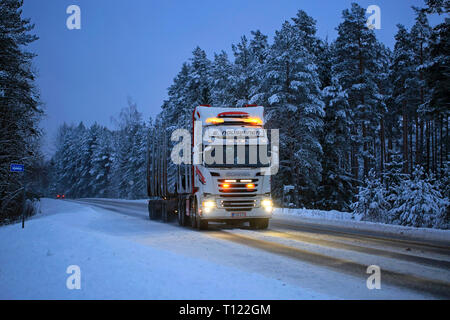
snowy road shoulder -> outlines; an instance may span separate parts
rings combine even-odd
[[[433,241],[446,243],[450,246],[450,230],[445,230],[426,228],[419,228],[362,221],[352,219],[352,214],[347,212],[300,209],[281,209],[277,208],[274,212],[274,219],[279,218],[292,221],[325,226],[345,228],[351,230],[376,233],[381,236],[396,237],[407,240],[426,241]]]
[[[142,244],[133,240],[145,232],[150,237],[157,237],[161,233],[173,231],[173,226],[150,222],[137,217],[112,214],[108,211],[61,200],[42,199],[40,213],[26,222],[24,230],[17,224],[0,227],[0,241],[2,245],[0,252],[0,299],[7,299],[258,299],[327,299],[328,297],[257,274],[228,266],[218,264],[196,257],[189,257]],[[70,265],[80,266],[81,275],[81,289],[68,290],[66,283],[69,276],[66,271]],[[181,229],[176,232],[193,232]]]

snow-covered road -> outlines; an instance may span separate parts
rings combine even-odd
[[[249,299],[397,299],[450,298],[450,233],[442,231],[434,232],[396,228],[376,228],[371,224],[355,227],[353,222],[335,222],[278,214],[272,219],[268,230],[260,231],[216,225],[206,232],[181,227],[175,222],[166,224],[149,220],[145,201],[133,201],[98,199],[83,199],[78,201],[42,199],[41,212],[26,222],[24,230],[17,224],[0,227],[0,299]],[[369,290],[366,285],[367,269],[372,264],[381,268],[381,289]],[[79,266],[81,273],[81,289],[68,290],[66,268],[71,265]]]

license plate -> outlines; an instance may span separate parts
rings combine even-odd
[[[245,217],[246,215],[246,213],[244,212],[232,212],[231,215],[233,217]]]

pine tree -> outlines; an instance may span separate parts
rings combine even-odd
[[[333,50],[331,46],[328,42],[328,40],[320,41],[317,46],[317,54],[316,52],[317,57],[318,73],[320,78],[321,84],[321,89],[331,85],[332,79],[331,71],[332,63],[332,54]]]
[[[407,173],[410,172],[410,160],[409,156],[410,150],[408,141],[409,139],[408,134],[409,128],[408,123],[408,119],[412,117],[411,110],[416,90],[415,81],[415,65],[413,59],[413,46],[410,35],[404,26],[398,25],[398,31],[395,37],[396,41],[392,60],[390,76],[391,83],[393,83],[392,102],[390,106],[390,111],[391,117],[397,116],[400,120],[401,117],[402,134],[403,172]]]
[[[191,59],[191,66],[188,83],[188,95],[191,108],[193,109],[193,107],[202,104],[211,104],[211,89],[209,81],[210,77],[209,73],[211,64],[206,55],[205,51],[198,47],[196,47],[193,52],[193,55]]]
[[[23,196],[30,198],[31,194],[24,195],[25,184],[29,181],[21,174],[9,172],[11,163],[20,163],[25,165],[25,177],[28,176],[35,160],[39,156],[37,140],[40,134],[37,124],[42,112],[40,106],[39,95],[35,85],[35,74],[32,68],[33,53],[26,51],[28,45],[39,38],[31,33],[34,27],[30,20],[22,18],[22,9],[23,1],[15,0],[0,0],[0,131],[0,157],[1,161],[0,174],[1,181],[0,188],[0,221],[7,219],[13,219],[22,213]]]
[[[240,41],[237,45],[232,44],[232,50],[234,54],[235,58],[233,66],[232,80],[233,94],[235,100],[233,104],[234,106],[241,107],[249,103],[251,95],[250,90],[252,82],[252,73],[251,69],[252,55],[249,44],[248,40],[246,36],[242,36]]]
[[[264,80],[266,73],[266,68],[267,56],[268,56],[270,47],[267,38],[269,38],[258,30],[254,31],[251,31],[252,37],[250,40],[250,44],[249,48],[251,56],[249,71],[250,85],[249,90],[249,94],[250,98],[249,103],[252,104],[265,105],[266,100],[267,96],[266,88]]]
[[[374,170],[371,169],[363,185],[359,187],[359,191],[357,195],[357,201],[352,204],[353,214],[360,215],[362,220],[364,220],[385,223],[389,222],[388,217],[388,211],[390,208],[388,200],[388,195],[380,180],[376,175]]]
[[[134,199],[145,196],[145,188],[146,153],[147,131],[142,119],[142,114],[138,112],[136,104],[129,99],[128,102],[128,107],[122,109],[117,122],[118,130],[114,135],[115,140],[114,145],[115,149],[113,171],[113,183],[116,187],[115,193],[121,198]]]
[[[97,197],[111,197],[110,185],[112,162],[113,164],[112,136],[108,129],[104,127],[98,127],[94,124],[90,129],[91,134],[96,134],[96,138],[93,147],[93,153],[91,161],[90,178],[89,184],[90,196]]]
[[[350,162],[347,160],[350,153],[350,147],[349,142],[351,139],[352,116],[347,97],[336,79],[332,79],[332,85],[324,88],[325,109],[324,128],[321,143],[323,147],[323,153],[322,162],[323,174],[316,205],[323,209],[334,209],[348,211],[354,192],[353,182],[351,174]]]
[[[211,95],[212,105],[216,107],[227,107],[231,106],[234,101],[233,97],[232,84],[232,73],[233,67],[229,60],[225,50],[220,53],[214,55],[214,61],[211,67],[211,81],[210,79],[211,87]]]
[[[321,178],[321,166],[320,159],[322,155],[322,150],[319,140],[323,124],[322,119],[324,115],[323,107],[324,107],[320,91],[320,83],[315,62],[315,58],[306,48],[304,34],[296,27],[285,21],[280,31],[276,31],[274,42],[267,58],[266,82],[268,99],[267,113],[270,128],[280,128],[280,173],[274,180],[274,190],[281,190],[283,185],[291,184],[297,187],[297,197],[294,201],[299,205],[311,206],[310,200],[315,196],[316,190]]]
[[[423,66],[423,74],[428,94],[422,109],[419,111],[424,111],[428,113],[428,118],[434,119],[435,128],[439,128],[439,142],[435,144],[434,156],[435,168],[436,173],[439,166],[439,175],[445,179],[445,175],[447,172],[449,149],[448,130],[450,103],[449,97],[450,83],[450,19],[444,16],[444,21],[433,28],[430,35],[428,52],[429,56],[429,62]],[[433,13],[444,14],[448,14],[450,10],[450,2],[447,0],[426,0],[427,6],[424,11],[430,14]],[[427,152],[427,166],[429,169],[429,152]]]
[[[448,217],[446,217],[449,204],[448,199],[443,198],[434,180],[433,176],[425,176],[422,168],[418,166],[413,173],[412,178],[402,181],[394,201],[392,208],[388,213],[392,222],[406,226],[436,228],[448,228]]]
[[[366,23],[365,10],[356,3],[352,3],[352,7],[343,11],[343,21],[338,27],[338,36],[333,46],[332,73],[342,87],[348,97],[350,106],[353,111],[352,144],[352,150],[351,159],[354,178],[358,179],[360,175],[360,161],[362,161],[363,169],[363,176],[367,175],[370,168],[370,163],[374,161],[373,142],[382,112],[380,108],[380,95],[376,80],[378,72],[377,56],[379,47],[373,30],[367,28]]]

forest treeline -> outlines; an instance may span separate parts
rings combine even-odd
[[[150,133],[160,135],[163,129],[168,137],[175,128],[189,128],[193,108],[200,104],[228,107],[255,103],[266,107],[267,127],[280,129],[280,170],[272,180],[273,197],[280,200],[283,185],[294,185],[296,190],[289,197],[293,206],[300,207],[352,211],[368,220],[407,225],[447,228],[449,223],[448,134],[449,106],[449,19],[433,27],[427,22],[430,14],[448,15],[449,0],[426,0],[423,8],[412,8],[415,18],[411,29],[398,24],[394,49],[390,49],[377,39],[376,31],[367,27],[365,9],[354,3],[342,12],[342,22],[337,26],[338,36],[332,43],[316,36],[316,21],[301,9],[291,20],[283,23],[271,41],[261,31],[252,31],[250,37],[242,36],[239,42],[232,45],[232,58],[224,50],[209,58],[200,47],[195,48],[189,60],[184,63],[168,89],[168,98],[162,103],[162,110],[155,119],[144,120],[132,101],[121,113],[113,130],[95,124],[88,128],[83,125],[62,125],[58,134],[56,153],[47,165],[50,173],[46,186],[47,194],[66,193],[71,197],[102,197],[141,198],[146,196],[145,178],[146,146]]]

